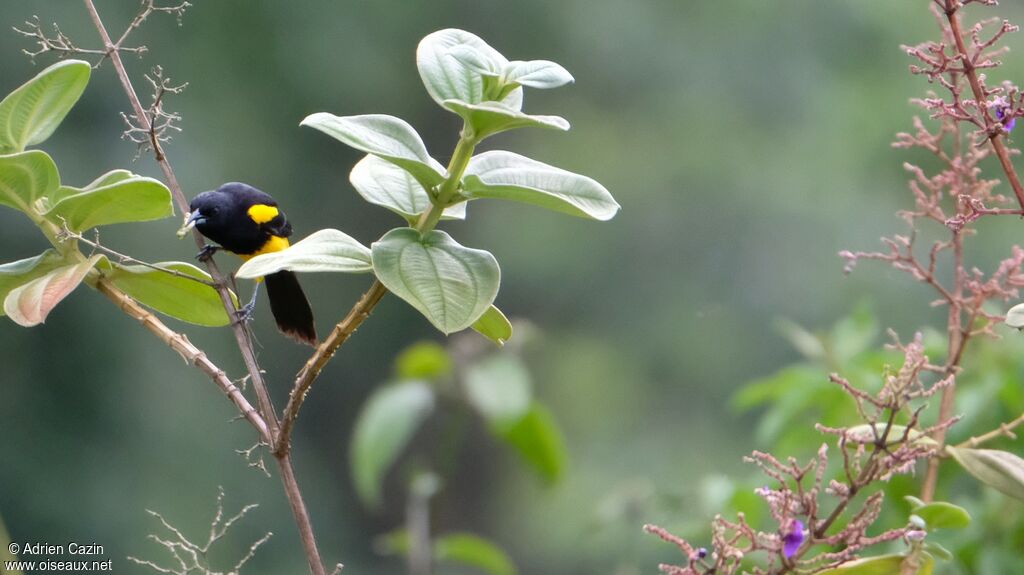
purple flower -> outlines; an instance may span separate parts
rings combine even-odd
[[[784,546],[783,551],[785,557],[790,558],[796,553],[803,543],[806,537],[804,529],[804,524],[799,520],[794,519],[790,525],[790,529],[783,537]]]
[[[997,118],[1002,124],[1006,132],[1010,132],[1014,129],[1016,121],[1016,116],[1012,115],[1013,110],[1010,105],[1004,97],[998,97],[989,103],[989,108],[993,110]]]

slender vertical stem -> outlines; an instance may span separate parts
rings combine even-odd
[[[280,452],[276,447],[280,440],[279,421],[260,369],[248,331],[240,321],[232,324],[232,330],[256,394],[259,411],[265,423],[272,447],[279,467],[281,480],[296,522],[312,575],[327,575],[317,547],[311,522],[287,452]],[[131,82],[119,53],[119,46],[113,42],[92,0],[83,0],[87,10],[111,60],[124,90],[131,104],[138,127],[149,133],[155,158],[163,173],[173,196],[181,211],[188,212],[189,203],[163,150],[158,138]],[[204,262],[217,286],[217,291],[230,318],[236,314],[235,305],[223,276],[211,258]],[[197,230],[193,230],[193,236],[197,246],[201,248],[206,243]]]

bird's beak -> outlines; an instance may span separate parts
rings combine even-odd
[[[204,223],[205,219],[198,209],[194,211],[192,211],[182,227],[178,230],[177,235],[179,239],[183,238],[189,231],[198,224]]]

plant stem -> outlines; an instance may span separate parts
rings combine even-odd
[[[978,76],[974,61],[968,53],[963,37],[958,13],[961,6],[960,0],[945,0],[944,12],[948,21],[951,33],[954,39],[959,57],[962,63],[964,75],[968,78],[978,109],[983,116],[986,127],[997,125],[993,120],[986,104],[987,96]],[[1024,209],[1024,189],[1015,170],[1001,133],[997,132],[991,135],[990,139],[993,149],[1022,209]]]
[[[301,407],[309,390],[323,369],[337,351],[362,324],[388,291],[379,280],[375,281],[317,348],[298,373],[283,414],[275,454],[287,454],[290,449],[290,439]],[[439,222],[446,205],[457,191],[463,175],[477,143],[475,138],[467,134],[469,128],[464,128],[448,167],[448,177],[438,188],[437,198],[432,200],[431,206],[420,218],[415,228],[422,233],[432,230]]]
[[[1024,424],[1024,414],[1022,414],[1015,419],[1011,421],[1003,423],[997,428],[982,435],[973,437],[957,445],[958,448],[975,448],[988,441],[1001,437],[1016,438],[1016,434],[1012,433],[1014,429]]]
[[[281,479],[299,531],[312,575],[327,575],[317,547],[311,522],[292,468],[291,461],[287,454],[276,449],[280,439],[278,418],[260,370],[248,331],[242,322],[236,322],[231,327],[256,394],[258,407],[266,427],[266,436],[277,460]],[[163,150],[159,140],[131,82],[119,53],[120,43],[124,41],[127,32],[114,44],[92,0],[83,0],[87,10],[110,58],[123,88],[131,104],[138,127],[149,134],[154,156],[164,175],[174,199],[183,212],[188,212],[189,203]],[[207,259],[205,263],[227,312],[231,318],[237,311],[223,276],[212,259]],[[200,250],[206,243],[198,231],[193,229],[193,237]],[[129,27],[129,31],[137,25],[138,19]]]

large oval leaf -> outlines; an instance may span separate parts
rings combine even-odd
[[[60,186],[60,180],[56,165],[47,153],[34,150],[17,154],[0,156],[0,204],[8,206],[26,213],[35,210],[34,202],[40,198],[54,193]]]
[[[410,440],[416,430],[433,409],[435,400],[433,391],[429,385],[420,381],[409,381],[382,387],[375,391],[363,406],[356,420],[350,454],[353,477],[357,493],[364,502],[373,506],[379,506],[382,492],[381,484],[387,471]]]
[[[499,346],[503,346],[513,335],[513,328],[511,323],[501,311],[497,307],[492,305],[471,327],[477,332],[491,340]]]
[[[435,230],[422,235],[413,228],[396,228],[371,246],[373,268],[380,281],[390,290],[422,313],[433,325],[446,335],[472,326],[488,309],[496,296],[500,282],[500,270],[496,260],[489,252],[465,247],[457,243],[446,233]]]
[[[392,116],[377,114],[340,117],[327,113],[317,113],[306,117],[299,125],[311,127],[325,133],[347,145],[361,151],[381,157],[396,164],[406,170],[426,189],[440,184],[445,179],[445,170],[437,161],[430,157],[420,137],[412,127],[405,121]]]
[[[30,327],[44,322],[50,311],[77,287],[88,273],[104,256],[97,255],[77,264],[59,267],[46,274],[10,291],[4,301],[4,311],[14,321],[20,325]]]
[[[124,178],[120,170],[107,174],[86,188],[79,189],[64,187],[57,192],[60,198],[45,214],[49,219],[58,222],[63,221],[71,231],[78,232],[99,226],[120,223],[155,220],[172,215],[173,211],[170,191],[161,181],[139,176]]]
[[[412,223],[431,206],[431,201],[425,189],[410,173],[391,162],[371,154],[366,156],[355,165],[350,174],[350,181],[357,191],[367,202],[384,207],[400,215]],[[466,202],[462,202],[446,209],[443,214],[444,219],[465,219]]]
[[[524,86],[540,89],[556,88],[575,81],[572,75],[562,66],[554,62],[543,60],[534,60],[532,61],[514,61],[507,64],[503,73],[504,79],[509,82],[514,82]]]
[[[52,134],[82,94],[90,78],[91,66],[86,62],[78,60],[66,60],[50,66],[10,94],[0,104],[0,152],[23,151],[28,146],[43,142]]]
[[[517,571],[509,556],[499,547],[491,541],[471,533],[451,533],[436,538],[434,542],[434,556],[437,561],[456,563],[475,568],[491,575],[515,575]]]
[[[511,108],[501,102],[487,101],[474,104],[462,100],[453,99],[444,101],[443,106],[461,116],[472,129],[475,137],[479,140],[497,133],[518,128],[533,127],[553,129],[565,131],[571,129],[568,121],[558,116],[538,115],[530,115]]]
[[[620,207],[608,190],[595,180],[506,151],[489,151],[470,159],[464,179],[463,193],[470,198],[494,198],[522,202],[574,215],[603,221],[611,219],[618,211]]]
[[[480,103],[486,99],[484,83],[481,71],[493,72],[503,70],[509,61],[500,53],[474,34],[458,29],[445,29],[430,34],[422,39],[417,48],[416,60],[418,70],[425,87],[430,95],[439,105],[445,106],[445,101],[455,99],[471,104]],[[503,102],[517,111],[522,103],[521,88],[516,88],[517,93]]]
[[[364,273],[372,271],[371,256],[370,250],[345,233],[334,229],[324,229],[314,233],[284,250],[256,256],[242,265],[236,273],[236,277],[249,278],[257,278],[282,270],[307,273],[314,272]]]
[[[1013,498],[1024,501],[1024,459],[1014,454],[1005,451],[985,449],[958,448],[950,446],[945,449],[973,476],[980,481]]]
[[[32,280],[42,276],[65,264],[64,259],[53,249],[48,249],[40,255],[0,265],[0,299],[4,299],[11,290]],[[0,308],[0,316],[5,315],[4,311]]]
[[[141,265],[124,266],[115,264],[109,272],[104,272],[107,279],[119,289],[140,303],[161,313],[192,324],[213,327],[227,325],[231,321],[216,290],[208,285]],[[154,265],[202,280],[211,281],[211,277],[204,271],[188,263],[180,262],[163,262]]]

